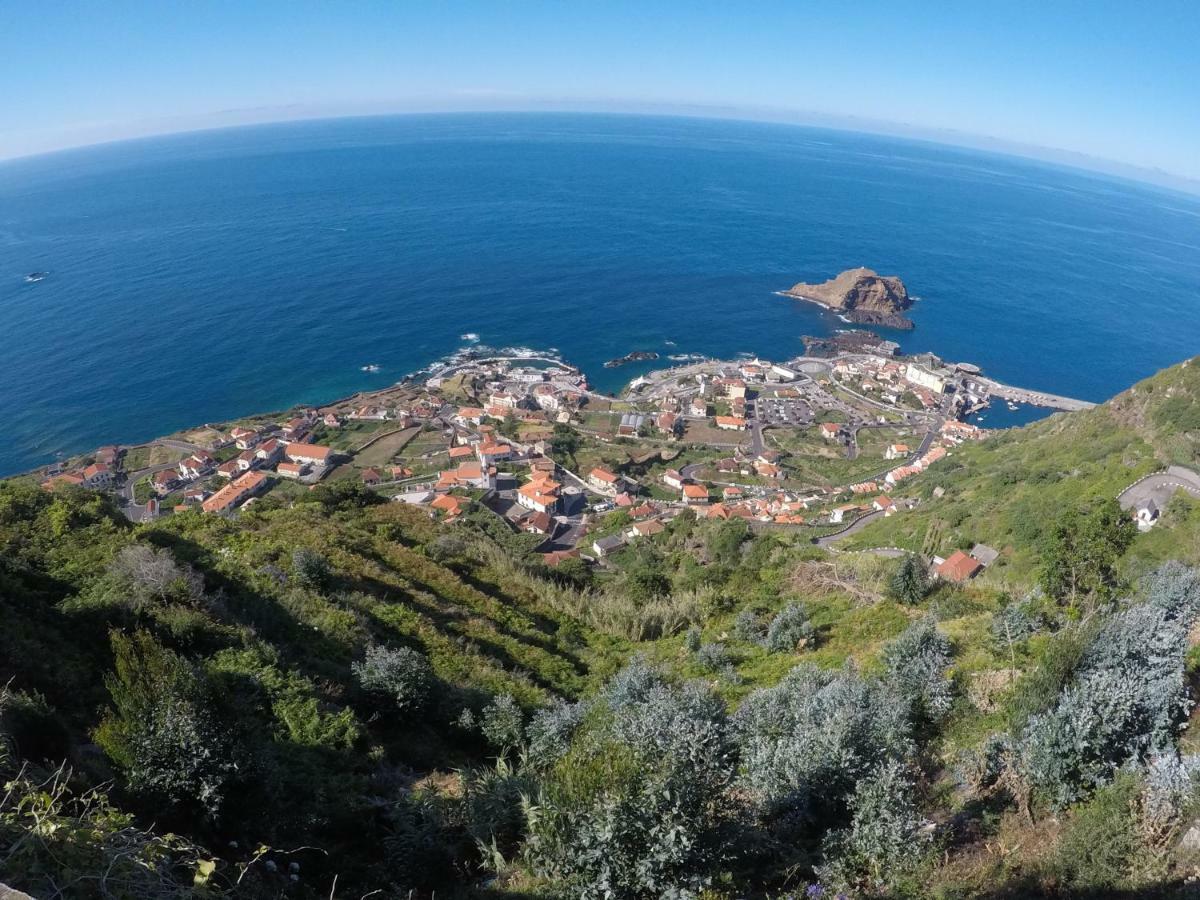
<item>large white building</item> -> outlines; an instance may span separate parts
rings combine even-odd
[[[924,370],[909,362],[906,371],[906,378],[909,382],[926,388],[937,393],[944,393],[947,385],[946,379],[939,375]]]

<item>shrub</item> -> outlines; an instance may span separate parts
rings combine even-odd
[[[949,712],[953,701],[952,683],[945,673],[951,662],[950,642],[937,628],[932,618],[926,617],[911,625],[898,637],[887,645],[882,654],[888,683],[892,685],[908,705],[912,717],[916,722],[937,723]]]
[[[723,643],[716,642],[703,644],[696,653],[697,662],[706,670],[715,672],[725,669],[731,662],[729,652]]]
[[[924,564],[918,556],[910,553],[903,557],[889,583],[889,592],[896,600],[911,605],[916,605],[925,597],[929,589],[929,578]]]
[[[96,732],[95,739],[124,774],[128,790],[149,802],[187,803],[210,817],[217,815],[227,785],[235,772],[231,740],[214,713],[214,699],[201,675],[180,657],[158,644],[148,633],[139,631],[130,637],[114,632],[111,637],[116,672],[104,679],[113,703]]]
[[[321,588],[328,582],[331,572],[330,564],[321,554],[306,548],[298,548],[293,553],[291,570],[293,579],[302,586],[313,588]]]
[[[893,761],[887,763],[877,772],[859,782],[849,800],[852,817],[850,828],[829,834],[822,847],[826,862],[818,871],[822,881],[848,888],[864,885],[875,891],[886,888],[896,877],[912,870],[923,861],[930,839],[921,832],[921,818],[913,801],[913,784],[902,765]]]
[[[596,700],[595,714],[588,716],[570,751],[551,769],[527,812],[529,827],[526,856],[535,873],[559,882],[563,893],[585,898],[683,896],[704,886],[725,857],[720,831],[728,816],[726,793],[732,778],[734,756],[722,703],[701,684],[671,685],[638,658],[611,680]]]
[[[1023,732],[1022,763],[1027,779],[1057,807],[1065,806],[1082,798],[1111,779],[1114,773],[1125,764],[1136,764],[1152,752],[1173,752],[1175,730],[1191,708],[1183,672],[1190,620],[1175,617],[1188,604],[1169,602],[1166,592],[1159,599],[1129,607],[1107,621],[1086,650],[1072,678],[1052,708],[1029,719]]]
[[[1030,602],[1029,601],[1010,602],[995,615],[992,626],[992,637],[998,646],[1006,647],[1010,644],[1020,644],[1039,632],[1045,624],[1043,618]]]
[[[526,730],[527,743],[526,760],[533,769],[544,769],[554,764],[566,754],[570,747],[571,740],[587,712],[587,706],[581,703],[571,704],[559,702],[534,714]]]
[[[815,631],[802,605],[795,603],[790,603],[774,617],[767,629],[763,642],[764,647],[770,652],[793,652],[800,646],[810,644],[815,636]]]
[[[521,744],[524,730],[524,716],[514,697],[510,694],[502,694],[495,697],[483,711],[480,726],[482,733],[491,745],[503,754]]]
[[[684,646],[687,651],[691,653],[696,653],[701,649],[702,641],[701,630],[695,625],[689,627],[684,637]]]
[[[463,798],[467,829],[485,856],[508,858],[514,853],[524,835],[525,823],[523,797],[531,792],[534,786],[529,778],[515,771],[507,761],[502,758],[497,760],[494,768],[470,770],[463,779]]]
[[[807,663],[793,669],[777,686],[758,690],[747,697],[733,718],[746,786],[771,809],[840,809],[854,784],[888,760],[905,758],[914,750],[906,709],[895,701],[893,692],[879,683],[864,680],[851,668],[832,673]]]
[[[742,609],[735,620],[733,628],[735,637],[748,643],[759,643],[765,636],[766,631],[757,612],[749,607]]]
[[[1065,882],[1073,888],[1091,891],[1116,889],[1125,885],[1131,872],[1131,865],[1139,850],[1133,810],[1139,787],[1137,778],[1126,772],[1112,784],[1100,789],[1090,801],[1076,809],[1063,832],[1054,860],[1054,867]]]
[[[434,680],[432,670],[428,661],[421,653],[409,648],[390,648],[378,645],[372,645],[367,648],[364,660],[353,665],[353,671],[361,687],[370,692],[387,696],[403,712],[416,712],[425,707],[429,700]]]
[[[195,605],[204,601],[203,578],[190,567],[180,565],[169,550],[154,548],[144,544],[132,544],[123,548],[113,560],[110,570],[123,584],[129,592],[131,605],[135,609],[141,609],[152,603],[176,602]]]

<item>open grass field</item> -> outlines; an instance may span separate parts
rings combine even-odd
[[[414,426],[381,437],[365,449],[356,454],[354,463],[360,467],[381,467],[389,465],[395,457],[401,453],[404,449],[421,431],[420,426]]]

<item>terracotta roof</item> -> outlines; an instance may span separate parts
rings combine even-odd
[[[451,459],[457,459],[472,456],[474,451],[470,446],[458,446],[449,448],[449,455]]]
[[[301,458],[322,461],[327,461],[333,453],[332,449],[326,446],[298,442],[294,442],[287,445],[284,452],[290,458]]]
[[[77,486],[82,484],[83,479],[80,475],[72,473],[64,473],[52,477],[43,482],[40,486],[44,489],[49,490],[62,485]]]
[[[961,583],[968,580],[980,571],[983,567],[977,560],[957,549],[952,555],[939,565],[936,571],[939,576],[947,580]]]
[[[702,485],[694,484],[685,484],[682,489],[684,497],[700,499],[709,497],[707,488]]]
[[[562,550],[543,554],[543,560],[547,566],[555,567],[565,559],[580,557],[580,552],[577,548],[576,549]]]
[[[256,490],[266,480],[266,476],[259,472],[248,472],[224,487],[202,503],[205,512],[222,512],[232,508],[244,499],[250,493]]]
[[[434,498],[430,505],[434,509],[445,512],[449,516],[455,516],[462,512],[463,508],[467,505],[467,501],[463,498],[448,494],[441,494]]]
[[[609,484],[614,484],[619,480],[619,476],[605,469],[597,467],[592,469],[588,477],[594,479],[602,481]]]
[[[723,425],[739,428],[744,428],[747,423],[746,419],[738,416],[721,416],[719,415],[714,418],[718,426]]]

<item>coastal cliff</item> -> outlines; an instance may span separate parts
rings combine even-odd
[[[912,321],[900,313],[912,306],[912,299],[901,279],[895,276],[881,276],[871,269],[861,267],[844,271],[835,277],[820,284],[798,283],[782,293],[787,296],[814,302],[836,311],[846,319],[857,324],[870,324],[901,329],[913,329]]]

